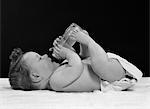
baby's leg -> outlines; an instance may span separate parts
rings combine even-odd
[[[71,33],[74,36],[78,42],[84,44],[85,46],[86,44],[88,48],[88,52],[91,59],[91,65],[95,73],[101,78],[110,82],[117,81],[115,80],[120,80],[124,75],[124,70],[120,64],[117,60],[108,58],[107,54],[106,53],[102,47],[98,44],[88,35],[83,32],[81,31],[83,30],[77,29],[75,30]]]
[[[79,55],[84,59],[88,58],[89,57],[90,57],[88,48],[87,44],[80,43],[80,51]],[[88,35],[89,35],[87,31],[85,30],[83,30],[84,33]]]

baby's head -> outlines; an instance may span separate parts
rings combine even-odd
[[[18,49],[14,49],[14,50],[10,56],[11,61],[10,65],[9,74],[9,80],[10,84],[13,89],[29,90],[42,89],[47,89],[49,87],[48,82],[49,84],[49,79],[52,74],[56,69],[59,65],[58,63],[52,62],[50,58],[46,55],[40,56],[38,53],[34,52],[27,52],[23,54],[22,50],[19,47]]]

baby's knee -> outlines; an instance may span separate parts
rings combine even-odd
[[[116,73],[106,72],[108,73],[105,72],[102,77],[102,79],[107,81],[111,83],[111,82],[118,81],[125,77],[124,74],[125,73],[119,72],[121,73]]]

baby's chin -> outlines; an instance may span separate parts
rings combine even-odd
[[[56,65],[60,65],[60,64],[54,61],[52,63]]]
[[[56,62],[53,62],[54,67],[56,68],[60,66],[60,64]]]

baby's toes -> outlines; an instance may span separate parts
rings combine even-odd
[[[77,34],[79,31],[80,30],[74,30],[74,34]]]
[[[76,36],[76,34],[80,31],[76,30],[72,30],[74,31],[71,31],[69,35]]]
[[[76,34],[80,32],[80,28],[78,27],[77,26],[74,30],[75,35]]]

